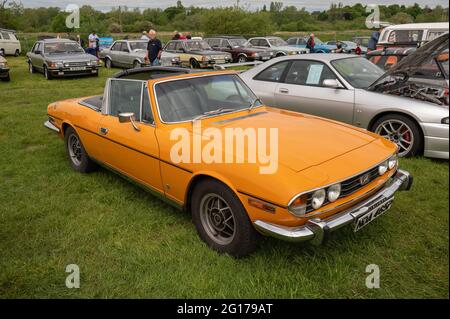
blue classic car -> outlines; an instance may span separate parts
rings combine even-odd
[[[312,53],[330,53],[331,51],[336,49],[336,45],[329,45],[322,42],[319,38],[315,37],[314,39],[315,43],[314,52],[309,52]],[[299,48],[306,48],[306,45],[309,37],[292,37],[287,40],[288,45],[291,46]]]

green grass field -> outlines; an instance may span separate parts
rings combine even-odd
[[[208,248],[198,237],[189,216],[170,207],[146,192],[104,169],[90,175],[82,175],[73,171],[66,160],[63,142],[44,127],[47,104],[58,100],[102,93],[105,78],[118,70],[102,69],[100,78],[83,78],[46,81],[41,74],[29,75],[24,57],[9,58],[12,82],[0,84],[0,298],[109,298],[128,297],[151,298],[280,298],[448,298],[449,280],[449,261],[448,162],[420,158],[401,161],[401,166],[413,173],[415,183],[411,192],[398,193],[392,210],[356,234],[349,228],[338,230],[324,246],[316,247],[307,244],[292,244],[269,238],[262,240],[259,250],[248,258],[237,260],[225,255],[220,255]],[[65,285],[67,264],[78,264],[81,271],[81,289],[68,289]],[[378,264],[381,274],[381,289],[368,289],[365,285],[367,264]]]

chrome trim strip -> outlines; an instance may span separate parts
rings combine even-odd
[[[340,228],[356,220],[361,216],[368,212],[370,205],[377,200],[384,198],[391,198],[396,191],[409,190],[413,179],[408,171],[398,170],[392,183],[381,190],[360,204],[345,211],[332,216],[326,219],[314,218],[307,221],[304,225],[296,227],[291,227],[273,224],[259,220],[253,222],[256,229],[264,234],[284,240],[298,242],[310,240],[314,244],[320,244],[327,234]]]
[[[54,124],[49,121],[46,121],[44,124],[45,127],[57,133],[61,132],[60,131],[60,129],[54,125]]]

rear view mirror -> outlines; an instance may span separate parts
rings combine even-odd
[[[130,112],[126,112],[128,113],[120,113],[118,114],[118,118],[120,123],[131,123],[133,127],[136,131],[140,131],[140,128],[136,126],[134,113]]]
[[[335,79],[325,79],[323,82],[323,86],[325,87],[339,89],[339,88],[343,88],[342,84],[337,80]]]

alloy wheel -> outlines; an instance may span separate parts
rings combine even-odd
[[[405,123],[399,120],[392,119],[381,122],[374,132],[394,143],[399,147],[399,151],[398,155],[402,157],[409,153],[413,147],[414,141],[414,135],[410,127]]]
[[[68,142],[68,149],[71,161],[72,161],[74,165],[79,166],[81,165],[82,159],[82,149],[81,144],[78,137],[74,134],[73,134],[69,137]]]
[[[232,242],[235,236],[236,231],[235,228],[235,221],[233,211],[225,200],[217,194],[209,193],[202,198],[200,205],[200,220],[205,231],[212,240],[221,245],[226,245]]]

